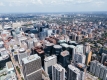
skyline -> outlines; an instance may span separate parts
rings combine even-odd
[[[0,13],[26,13],[30,12],[28,13],[34,12],[32,13],[41,12],[81,12],[96,11],[107,11],[106,6],[107,8],[106,2],[107,4],[107,1],[105,0],[75,0],[77,1],[73,0],[50,0],[52,1],[48,0],[28,0],[30,1],[26,0],[17,0],[19,1],[15,0],[9,0],[11,1],[7,0],[0,0]]]

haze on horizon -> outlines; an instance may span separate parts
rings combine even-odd
[[[30,12],[28,13],[33,12],[74,12],[89,11],[107,11],[107,0],[0,0],[0,13],[15,13],[19,12],[17,13]]]

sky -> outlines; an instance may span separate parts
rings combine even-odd
[[[78,12],[93,11],[107,11],[107,0],[0,0],[0,13],[18,13],[16,12],[20,13],[24,13],[39,12]]]

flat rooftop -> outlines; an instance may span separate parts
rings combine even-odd
[[[68,51],[65,51],[61,52],[62,57],[63,56],[65,56],[69,55],[69,52]]]
[[[65,47],[69,47],[69,45],[65,43],[62,43],[61,46]]]
[[[74,66],[72,65],[68,65],[68,68],[74,72],[78,74],[79,72],[80,74],[80,70]]]
[[[22,59],[23,63],[26,64],[35,60],[40,59],[40,58],[41,57],[36,54],[32,55],[31,55],[27,57]]]
[[[8,69],[14,68],[13,67],[13,65],[11,61],[10,61],[6,63]]]
[[[54,55],[51,56],[47,57],[43,60],[47,61],[51,60],[57,57]]]
[[[54,68],[61,72],[62,70],[66,70],[61,66],[62,65],[56,64],[52,66],[56,67]]]
[[[63,48],[59,45],[54,45],[54,48]]]

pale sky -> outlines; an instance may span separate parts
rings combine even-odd
[[[107,11],[107,0],[0,0],[0,13],[11,13],[16,12],[14,13],[19,12],[17,13],[24,12],[30,12],[28,13],[33,12],[73,12],[88,11]]]

